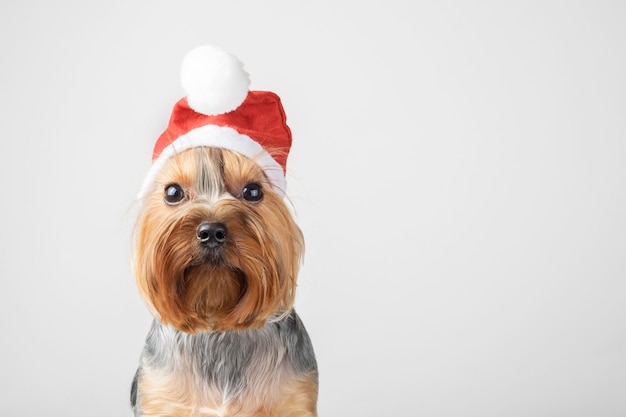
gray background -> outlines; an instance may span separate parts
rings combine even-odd
[[[289,163],[289,192],[307,240],[306,260],[300,278],[297,307],[313,338],[321,369],[320,416],[626,416],[626,70],[626,8],[623,2],[593,1],[542,2],[278,1],[10,1],[0,4],[1,213],[0,220],[0,416],[128,416],[128,389],[151,317],[138,297],[130,270],[130,237],[135,211],[133,199],[149,166],[152,147],[181,93],[178,74],[181,57],[196,44],[216,43],[239,57],[252,77],[252,89],[270,89],[281,95],[295,139]]]

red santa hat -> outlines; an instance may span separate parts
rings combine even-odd
[[[286,185],[286,163],[292,140],[291,132],[286,123],[286,116],[279,98],[275,93],[263,91],[249,91],[249,78],[240,61],[232,55],[217,47],[205,45],[195,48],[184,57],[181,67],[181,83],[187,96],[176,102],[167,128],[156,141],[152,158],[153,163],[138,194],[141,199],[154,187],[157,175],[169,158],[187,149],[205,146],[231,150],[253,159],[264,171],[276,192],[284,196]]]

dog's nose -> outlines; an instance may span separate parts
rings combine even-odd
[[[221,245],[225,242],[227,235],[227,230],[226,226],[222,223],[216,222],[204,222],[199,225],[197,229],[197,237],[201,244],[206,247],[211,248],[215,248]]]

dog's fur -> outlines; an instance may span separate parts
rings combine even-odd
[[[214,416],[315,416],[317,397],[317,365],[310,340],[302,323],[293,308],[297,275],[303,249],[303,237],[282,197],[275,192],[262,170],[253,160],[232,151],[198,146],[184,151],[170,159],[159,173],[152,191],[144,197],[136,228],[135,274],[140,293],[155,316],[131,390],[131,401],[135,416],[205,417]],[[203,224],[220,224],[219,243],[207,245],[200,241],[199,227]],[[244,190],[251,185],[262,192],[262,198],[250,198]],[[166,196],[168,190],[176,190],[174,202]]]

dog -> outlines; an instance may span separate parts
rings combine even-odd
[[[298,273],[304,249],[304,240],[284,197],[286,160],[291,144],[291,134],[278,96],[269,92],[248,91],[249,81],[241,63],[233,56],[214,46],[202,46],[191,51],[183,60],[181,79],[187,95],[176,104],[167,129],[158,139],[153,154],[153,163],[139,194],[140,207],[135,229],[134,272],[139,292],[154,317],[131,388],[131,407],[136,417],[168,416],[172,417],[247,416],[263,417],[317,416],[318,370],[312,343],[302,322],[293,307]]]

